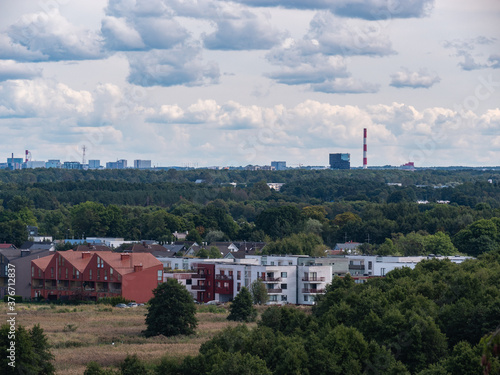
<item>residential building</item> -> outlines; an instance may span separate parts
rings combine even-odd
[[[134,160],[134,168],[139,169],[151,169],[151,160]]]
[[[15,285],[13,285],[15,292],[15,294],[23,297],[23,299],[29,299],[31,296],[31,279],[30,266],[32,260],[46,257],[54,253],[47,249],[17,249],[13,246],[6,248],[2,248],[0,245],[0,298],[3,298],[8,292],[9,281],[8,274],[9,264],[12,264],[15,270]]]
[[[45,167],[48,168],[61,168],[62,166],[61,162],[58,160],[52,159],[54,160],[49,160],[45,163]]]
[[[333,169],[350,169],[350,154],[348,153],[332,153],[334,154],[329,154],[329,160],[330,168]]]
[[[31,293],[32,298],[42,298],[50,300],[64,300],[75,299],[96,300],[102,297],[108,297],[121,296],[126,299],[141,303],[147,302],[153,295],[153,291],[163,280],[163,264],[150,253],[116,253],[108,251],[77,251],[69,250],[61,252],[56,252],[50,256],[39,259],[33,260],[31,264],[31,276],[32,280]]]
[[[100,160],[89,160],[88,163],[88,168],[91,169],[101,169]]]
[[[63,163],[62,168],[65,169],[77,170],[81,170],[83,169],[83,165],[79,162],[73,161],[67,161]]]
[[[106,169],[126,169],[127,167],[127,160],[123,159],[121,159],[115,162],[107,162],[106,165]]]
[[[25,161],[23,164],[23,169],[30,169],[41,168],[45,168],[46,166],[46,162],[44,161]]]

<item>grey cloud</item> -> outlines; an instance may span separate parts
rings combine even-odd
[[[330,55],[370,55],[383,56],[395,54],[388,36],[383,34],[381,30],[368,23],[351,23],[333,16],[330,12],[318,12],[311,22],[309,31],[302,44],[305,51],[312,47],[323,53]],[[310,41],[316,42],[312,45]]]
[[[490,65],[490,67],[496,69],[500,69],[500,55],[491,55],[488,59],[488,61]]]
[[[48,56],[40,51],[31,51],[26,47],[20,44],[14,42],[6,35],[0,33],[0,59],[9,59],[17,61],[26,62],[30,61],[35,62],[48,60]]]
[[[495,55],[491,55],[487,61],[482,62],[478,61],[474,53],[479,46],[483,46],[490,45],[496,42],[496,38],[491,38],[484,36],[479,36],[475,38],[465,39],[457,39],[449,41],[445,41],[443,44],[444,48],[453,50],[454,52],[453,56],[459,57],[463,59],[458,64],[462,69],[468,71],[487,68],[497,68],[497,64],[495,62]]]
[[[237,0],[237,2],[251,6],[268,7],[280,7],[296,9],[322,9],[329,10],[337,15],[342,17],[359,18],[369,20],[377,20],[395,18],[418,18],[428,16],[434,5],[434,0],[341,0],[245,0]]]
[[[177,47],[169,51],[154,50],[144,53],[130,53],[129,57],[130,71],[128,78],[128,82],[145,87],[154,86],[173,86],[177,85],[198,86],[218,83],[220,75],[218,64],[211,62],[203,63],[201,55],[201,48],[194,46],[187,46],[185,47]]]
[[[280,67],[280,71],[271,73],[266,76],[286,85],[293,85],[315,83],[321,83],[327,80],[339,77],[346,77],[349,75],[347,71],[345,63],[342,57],[329,57],[318,53],[313,55],[304,56],[299,49],[294,46],[288,48],[278,48],[270,52],[267,56],[268,60],[273,64]]]
[[[433,74],[429,73],[426,69],[422,69],[417,72],[410,71],[406,68],[402,68],[402,69],[391,76],[391,81],[390,85],[397,88],[402,88],[406,87],[415,88],[429,88],[435,84],[440,82],[440,78],[437,74]]]
[[[130,51],[133,50],[141,50],[146,47],[139,33],[132,26],[128,25],[124,18],[108,17],[103,18],[101,25],[101,32],[105,39],[105,43],[108,48],[112,50]]]
[[[98,34],[90,30],[81,29],[76,27],[71,24],[61,15],[57,9],[44,13],[30,14],[22,16],[16,23],[11,25],[7,30],[7,34],[10,39],[11,50],[23,51],[32,54],[32,58],[23,60],[40,61],[50,60],[54,61],[71,60],[99,59],[103,57],[102,43]],[[38,60],[35,56],[39,56]]]
[[[159,49],[169,49],[177,44],[185,41],[189,36],[188,31],[168,15],[163,15],[161,11],[154,16],[139,12],[136,5],[135,11],[127,11],[121,8],[118,12],[115,8],[108,9],[108,16],[103,19],[101,27],[101,31],[105,39],[106,46],[112,50],[125,51]],[[117,5],[113,3],[109,6]]]
[[[6,62],[0,62],[0,81],[12,80],[19,79],[30,79],[35,78],[41,76],[42,70],[38,68],[29,67],[24,64],[17,64],[11,60]]]
[[[217,30],[213,33],[204,37],[204,46],[209,49],[220,50],[249,50],[268,49],[280,42],[283,38],[283,34],[269,25],[252,15],[247,14],[245,19],[225,19],[217,22]]]
[[[329,80],[321,83],[311,85],[312,90],[318,92],[341,94],[352,94],[371,93],[375,93],[379,91],[381,85],[364,82],[354,79],[351,77],[347,78],[338,78],[333,80]]]

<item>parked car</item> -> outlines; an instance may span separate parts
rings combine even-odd
[[[220,303],[220,302],[216,300],[211,300],[213,301],[209,301],[204,304],[206,305],[219,305]]]
[[[127,305],[123,303],[118,303],[120,304],[115,305],[115,307],[120,308],[129,308],[129,306],[127,306]]]
[[[134,302],[130,302],[126,305],[129,307],[138,307],[138,304]]]

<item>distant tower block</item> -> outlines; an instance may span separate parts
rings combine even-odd
[[[367,169],[367,129],[365,128],[364,127],[363,145],[363,169]]]

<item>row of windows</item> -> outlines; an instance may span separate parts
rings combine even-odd
[[[64,275],[67,280],[69,277],[69,269],[67,266],[66,268],[60,267],[58,270],[58,277],[62,279],[62,271],[64,268]],[[72,279],[80,279],[80,271],[73,267],[72,268]],[[50,278],[54,278],[54,267],[50,267]],[[97,280],[100,280],[101,276],[101,271],[99,268],[97,271]],[[104,270],[104,280],[108,280],[108,270]],[[93,273],[92,269],[89,269],[89,279],[93,279]],[[161,271],[158,271],[158,281],[162,281]],[[113,268],[110,268],[109,273],[110,278],[114,277],[113,276]],[[42,274],[41,269],[38,269],[38,278],[42,278]],[[32,277],[35,277],[35,268],[36,267],[32,266]],[[120,279],[120,275],[118,275],[118,279]]]

